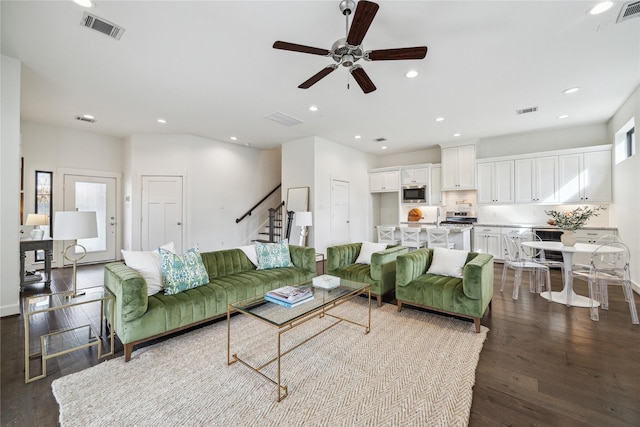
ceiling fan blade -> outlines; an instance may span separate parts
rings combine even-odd
[[[287,42],[277,41],[273,44],[273,48],[278,49],[298,52],[318,55],[323,56],[327,56],[331,53],[329,50],[301,45]]]
[[[376,87],[370,79],[369,77],[362,67],[358,66],[355,66],[350,69],[350,71],[354,78],[365,94],[369,93],[376,90]]]
[[[332,72],[337,68],[337,64],[333,64],[326,67],[298,86],[298,88],[307,89],[325,77]]]
[[[365,53],[365,59],[371,61],[394,60],[424,59],[427,53],[427,46],[422,46],[420,47],[399,48],[393,49],[374,50]]]
[[[352,23],[347,36],[347,43],[352,46],[357,46],[361,44],[379,8],[378,4],[364,0],[358,2]]]

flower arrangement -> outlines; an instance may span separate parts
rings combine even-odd
[[[554,225],[561,229],[574,231],[580,228],[593,216],[598,216],[598,211],[607,209],[605,207],[599,206],[595,208],[590,208],[585,206],[583,207],[579,207],[571,211],[565,212],[556,211],[556,210],[545,211],[546,214],[552,217],[546,222],[551,225]]]

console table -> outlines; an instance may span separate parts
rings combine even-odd
[[[46,276],[45,286],[49,287],[51,283],[51,265],[53,254],[53,239],[46,237],[42,239],[36,239],[26,238],[20,239],[20,290],[22,290],[24,285],[32,282],[25,279],[25,264],[26,252],[31,251],[44,250],[45,254],[44,264]]]

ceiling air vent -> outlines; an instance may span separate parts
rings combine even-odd
[[[380,137],[381,138],[376,138],[372,141],[378,142],[382,142],[386,141],[386,138]]]
[[[631,2],[625,3],[622,7],[616,22],[619,23],[626,20],[637,17],[640,17],[640,1]]]
[[[287,126],[292,126],[304,123],[303,121],[291,116],[284,113],[279,112],[275,112],[264,117],[270,120],[274,121]]]
[[[81,23],[81,25],[99,32],[117,40],[120,40],[125,29],[107,21],[100,18],[87,12],[84,12]]]
[[[538,111],[538,107],[536,105],[535,107],[531,107],[523,109],[520,109],[516,110],[516,114],[518,115],[535,112]]]
[[[77,115],[76,120],[91,123],[95,123],[96,121],[96,119],[94,118],[90,118],[83,116],[78,116]]]

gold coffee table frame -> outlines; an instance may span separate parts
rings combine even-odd
[[[297,307],[287,308],[264,300],[264,295],[253,297],[228,305],[227,320],[228,333],[227,358],[228,366],[238,362],[249,368],[277,386],[277,402],[281,401],[288,396],[288,386],[281,384],[281,361],[282,357],[319,335],[338,324],[344,321],[364,328],[367,335],[370,331],[371,317],[371,296],[369,284],[349,281],[341,279],[341,286],[330,290],[312,288],[314,295],[314,299]],[[277,338],[277,355],[270,360],[258,366],[254,366],[239,357],[236,353],[231,354],[231,314],[235,311],[248,315],[278,329]],[[322,318],[326,316],[337,320],[284,352],[281,347],[283,334],[317,317]],[[332,314],[330,310],[361,294],[366,294],[368,299],[367,324],[361,323]],[[265,374],[261,370],[277,361],[277,378],[273,379]],[[309,282],[300,287],[311,287],[311,283]]]

